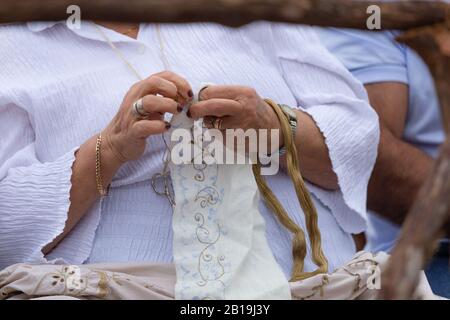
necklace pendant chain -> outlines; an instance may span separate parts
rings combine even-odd
[[[163,65],[165,70],[171,70],[170,64],[167,57],[165,53],[165,49],[164,42],[162,36],[160,25],[161,24],[156,24],[156,32],[159,44],[160,50],[160,54]]]
[[[126,58],[123,54],[100,27],[96,24],[94,24],[98,31],[111,48],[116,54],[127,66],[134,74],[142,82],[143,78],[140,74],[134,67]],[[157,24],[155,28],[156,28],[156,33],[159,44],[160,53],[160,57],[163,64],[165,70],[171,70],[169,62],[165,53],[165,47],[161,32],[160,24]]]

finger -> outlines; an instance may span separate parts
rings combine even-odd
[[[188,116],[194,119],[197,119],[209,116],[221,117],[233,115],[237,115],[241,113],[243,109],[242,105],[238,102],[233,100],[223,99],[210,99],[212,100],[201,101],[194,104],[190,107],[188,112]]]
[[[203,127],[209,129],[215,128],[214,127],[214,122],[219,118],[211,116],[207,116],[203,118]]]
[[[212,128],[220,130],[233,129],[244,129],[241,124],[239,120],[235,117],[226,116],[224,117],[217,118],[208,116],[203,119],[203,126],[209,129],[213,129]]]
[[[173,83],[174,83],[177,88],[178,93],[180,94],[184,101],[182,102],[186,102],[190,100],[193,96],[193,92],[191,87],[189,83],[186,79],[182,77],[177,74],[170,71],[165,71],[161,72],[156,74],[156,75]]]
[[[176,114],[181,112],[182,110],[181,104],[172,99],[160,96],[151,95],[147,95],[142,98],[142,102],[144,110],[149,114],[156,113],[163,114],[167,112],[168,113]]]
[[[166,122],[159,120],[141,120],[133,124],[132,129],[132,133],[135,138],[141,139],[149,137],[149,136],[163,133],[170,129],[170,124]]]
[[[237,100],[242,97],[247,97],[258,96],[255,90],[251,88],[242,86],[231,86],[217,85],[213,85],[205,88],[200,92],[199,96],[199,100],[220,99],[226,99]]]
[[[142,97],[151,94],[155,95],[158,94],[171,99],[176,100],[178,96],[177,93],[177,89],[176,85],[172,82],[160,77],[154,75],[138,83],[140,92],[139,91],[139,96]]]
[[[145,120],[162,120],[164,119],[164,115],[160,113],[151,113],[145,117]]]

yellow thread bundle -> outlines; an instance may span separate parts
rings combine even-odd
[[[271,100],[267,99],[265,101],[273,108],[280,122],[281,131],[282,131],[287,152],[286,155],[288,173],[294,185],[298,199],[305,216],[306,226],[311,245],[312,257],[313,261],[318,267],[315,271],[309,272],[304,272],[304,260],[306,256],[306,241],[304,232],[289,216],[279,201],[270,189],[261,175],[261,168],[260,164],[253,165],[253,170],[256,182],[261,193],[267,205],[276,215],[281,224],[289,230],[293,235],[293,253],[294,265],[290,281],[299,281],[321,273],[326,273],[328,270],[328,263],[321,246],[321,238],[320,231],[318,227],[318,218],[316,209],[311,199],[309,192],[306,187],[299,168],[296,145],[293,140],[292,130],[289,121],[283,112],[280,106]]]

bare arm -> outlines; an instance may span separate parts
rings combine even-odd
[[[43,248],[43,253],[46,254],[50,252],[74,227],[98,198],[98,193],[96,185],[95,161],[96,157],[95,155],[96,137],[92,137],[81,146],[76,155],[76,159],[73,165],[71,182],[72,186],[70,196],[71,203],[64,231],[52,242]],[[102,160],[102,178],[105,186],[109,184],[122,163],[114,154],[108,144],[103,141],[101,152]]]
[[[369,185],[368,196],[368,207],[388,219],[398,224],[402,223],[419,189],[429,173],[432,165],[432,159],[427,155],[417,148],[401,140],[408,106],[408,86],[403,84],[386,82],[366,85],[371,104],[378,114],[380,118],[381,137],[378,152],[378,156]]]
[[[332,190],[336,190],[339,188],[336,174],[333,170],[331,160],[329,156],[329,152],[323,136],[313,119],[306,113],[301,111],[300,111],[296,111],[299,125],[295,136],[295,143],[298,151],[298,156],[300,169],[304,178],[310,182],[315,184],[325,189]]]

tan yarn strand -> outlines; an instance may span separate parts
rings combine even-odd
[[[267,185],[260,173],[260,164],[254,164],[253,170],[257,184],[262,195],[269,208],[273,210],[281,224],[293,233],[293,252],[294,266],[292,274],[291,281],[297,281],[308,278],[320,273],[326,273],[328,269],[328,263],[321,246],[321,237],[318,225],[318,219],[317,212],[310,195],[306,187],[299,168],[296,145],[293,140],[292,130],[288,120],[279,106],[271,100],[267,99],[265,101],[272,107],[277,115],[285,141],[287,152],[286,156],[288,173],[294,185],[299,203],[304,213],[306,226],[311,246],[312,259],[318,267],[314,272],[303,272],[304,265],[304,261],[306,254],[306,244],[305,235],[303,231],[289,216],[279,201]]]
[[[260,165],[254,165],[253,170],[256,182],[261,193],[268,207],[276,214],[277,218],[281,224],[293,234],[293,240],[292,249],[294,264],[291,277],[291,281],[299,280],[303,272],[304,264],[304,259],[306,255],[306,244],[305,235],[302,229],[298,227],[298,225],[293,222],[279,201],[265,182],[260,173]]]

